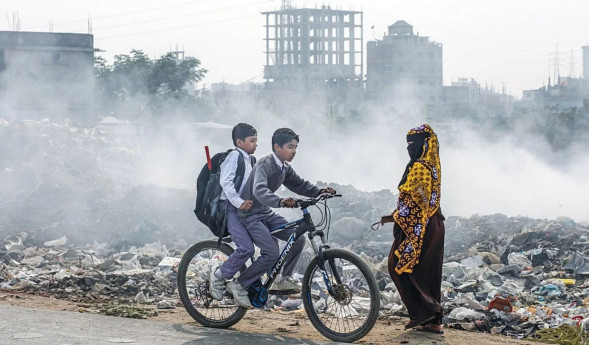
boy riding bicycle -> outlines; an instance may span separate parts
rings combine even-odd
[[[309,197],[315,197],[324,192],[335,194],[335,190],[330,187],[322,189],[298,176],[289,163],[294,159],[299,141],[298,135],[289,128],[282,128],[275,131],[272,137],[272,145],[273,153],[259,160],[253,168],[250,176],[240,195],[243,200],[253,200],[253,206],[248,210],[238,210],[237,214],[247,230],[254,244],[260,248],[260,256],[235,280],[245,291],[257,280],[272,267],[279,257],[279,247],[273,236],[286,241],[295,230],[291,228],[272,235],[269,230],[287,223],[286,219],[272,211],[271,207],[278,207],[283,206],[291,208],[295,207],[295,202],[293,198],[281,198],[273,193],[283,184],[290,190],[298,194]],[[305,240],[302,236],[293,244],[282,273],[282,279],[276,280],[270,289],[291,293],[298,293],[301,289],[300,283],[291,277],[297,261],[301,254],[305,244]],[[247,293],[240,292],[233,295],[235,300],[240,306],[247,307],[251,306]]]

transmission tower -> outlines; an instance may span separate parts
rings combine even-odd
[[[7,12],[6,14],[8,22],[9,29],[12,31],[20,31],[21,25],[20,17],[19,16],[18,12],[14,12],[12,18],[12,22],[11,24],[10,19]]]
[[[578,77],[577,76],[576,74],[575,57],[574,51],[572,48],[571,51],[568,64],[569,66],[569,77],[574,78]]]
[[[558,50],[558,45],[556,45],[555,52],[550,54],[549,63],[553,70],[553,85],[558,85],[560,82],[560,68],[562,65],[560,62],[560,54]]]
[[[93,29],[93,25],[92,20],[90,14],[88,16],[87,26],[88,24],[88,34],[92,34]]]

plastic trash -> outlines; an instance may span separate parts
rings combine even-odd
[[[500,297],[495,297],[489,304],[489,309],[495,309],[509,313],[513,311],[513,307],[510,301],[504,298]]]
[[[456,321],[483,319],[485,316],[483,313],[479,312],[466,308],[462,307],[458,307],[458,308],[453,309],[448,316],[451,319],[458,320]]]
[[[566,286],[570,286],[575,285],[576,281],[575,279],[568,279],[560,278],[556,278],[556,280],[563,282]]]
[[[542,296],[553,297],[561,295],[561,292],[557,285],[551,284],[545,284],[547,285],[538,286],[531,289],[531,290],[534,294]]]
[[[532,269],[532,263],[525,255],[518,253],[510,253],[508,256],[508,264],[517,266],[520,270],[527,270]]]

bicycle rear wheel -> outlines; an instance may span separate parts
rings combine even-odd
[[[227,260],[228,256],[233,252],[233,248],[223,242],[217,250],[217,240],[208,240],[196,244],[189,248],[183,256],[179,265],[178,272],[178,290],[180,298],[186,310],[194,320],[206,327],[221,328],[227,328],[238,322],[245,314],[247,309],[237,305],[230,294],[226,292],[221,301],[214,300],[209,293],[209,274],[213,268],[218,266]]]
[[[375,276],[367,264],[354,253],[341,249],[328,249],[323,252],[326,272],[326,278],[318,265],[318,259],[314,258],[307,268],[303,279],[302,294],[305,310],[313,326],[324,336],[334,341],[343,342],[352,342],[362,338],[372,329],[378,317],[380,306],[380,301],[378,285]],[[329,294],[327,285],[330,285],[333,293]]]

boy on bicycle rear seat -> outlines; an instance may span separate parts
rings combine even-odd
[[[253,242],[244,226],[237,216],[237,210],[249,210],[253,204],[251,198],[242,199],[239,194],[244,189],[256,160],[252,155],[257,147],[257,130],[252,126],[245,123],[239,123],[232,129],[232,139],[236,149],[228,154],[220,167],[220,183],[223,191],[219,205],[220,212],[226,212],[227,229],[232,240],[236,244],[236,249],[221,266],[216,269],[211,270],[209,290],[210,296],[217,300],[222,300],[225,280],[231,280],[237,272],[254,253]],[[231,281],[227,284],[227,290],[233,294],[235,300],[243,307],[251,307],[246,291],[237,282]],[[240,171],[240,161],[242,166]]]
[[[336,194],[335,190],[330,187],[322,189],[298,176],[289,163],[294,159],[299,142],[299,136],[292,130],[288,128],[280,128],[273,133],[272,140],[272,147],[273,153],[260,159],[254,166],[245,186],[240,194],[243,200],[254,200],[251,209],[238,209],[237,214],[247,230],[254,244],[260,248],[260,255],[236,280],[242,289],[246,290],[276,263],[280,255],[278,245],[273,236],[286,241],[297,228],[291,228],[272,235],[269,230],[287,223],[286,219],[274,212],[271,208],[285,207],[292,208],[296,206],[294,198],[281,198],[274,194],[281,185],[298,194],[309,197],[315,197],[323,193]],[[280,280],[275,280],[269,291],[281,291],[287,293],[299,293],[302,285],[292,277],[293,271],[305,245],[305,239],[302,235],[293,245],[286,261]],[[236,302],[243,306],[240,296],[234,295]]]

